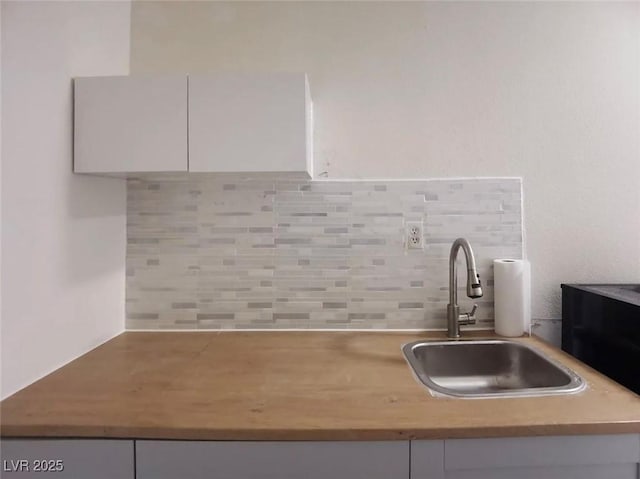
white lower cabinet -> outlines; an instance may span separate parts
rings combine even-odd
[[[0,470],[0,477],[4,478],[28,479],[35,478],[46,479],[50,478],[63,479],[131,479],[135,478],[134,459],[134,440],[72,439],[0,439],[0,449],[2,460],[2,466]]]
[[[411,441],[410,448],[411,479],[417,478],[422,479],[444,479],[444,447],[445,441],[441,440],[422,440],[418,441]]]
[[[453,479],[640,479],[640,435],[634,434],[619,435],[535,437],[443,440],[444,453],[440,471],[423,466],[419,458],[424,452],[433,450],[432,441],[413,441],[411,445],[412,470],[410,479],[429,479],[436,477]]]
[[[615,464],[610,465],[571,466],[555,467],[548,466],[540,467],[514,467],[483,469],[480,470],[476,469],[448,471],[445,477],[448,479],[637,479],[637,469],[636,465],[628,464]]]
[[[402,479],[409,478],[409,441],[352,442],[348,441],[331,442],[295,441],[288,442],[168,441],[136,441],[136,479]]]
[[[0,439],[2,461],[1,478],[115,479],[640,479],[640,434],[619,435],[530,437],[444,440],[388,441],[177,441],[147,440],[131,440],[81,439]]]

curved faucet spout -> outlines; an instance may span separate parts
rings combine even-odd
[[[479,275],[476,268],[475,259],[471,246],[465,238],[458,238],[454,242],[451,248],[449,260],[449,303],[447,307],[448,337],[457,339],[460,335],[459,324],[471,324],[475,323],[474,315],[476,307],[474,307],[473,313],[459,314],[459,307],[457,303],[457,267],[456,262],[459,249],[462,248],[465,255],[467,270],[467,296],[471,298],[477,298],[482,297],[483,293]]]
[[[457,269],[456,260],[460,248],[462,248],[465,255],[467,270],[467,296],[471,298],[478,298],[483,296],[479,274],[477,272],[474,254],[470,244],[465,238],[457,238],[454,242],[451,248],[449,261],[450,283],[450,304],[457,304]]]

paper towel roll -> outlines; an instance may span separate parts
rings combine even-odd
[[[530,286],[531,279],[529,262],[525,260],[500,259],[494,260],[494,299],[495,321],[495,331],[498,335],[512,337],[520,336],[525,332],[530,333],[531,312],[530,303],[531,303]]]

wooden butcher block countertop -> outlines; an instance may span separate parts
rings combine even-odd
[[[443,333],[281,332],[126,332],[1,402],[1,434],[5,437],[93,437],[224,440],[363,440],[628,433],[640,433],[640,397],[627,390],[555,348],[533,338],[517,339],[540,349],[584,377],[588,383],[588,390],[574,395],[503,399],[462,399],[434,397],[414,378],[401,352],[401,345],[415,340],[442,338]]]

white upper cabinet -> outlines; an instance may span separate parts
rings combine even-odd
[[[168,75],[164,76],[140,76],[76,78],[74,85],[75,108],[74,117],[74,171],[80,173],[176,172],[187,171],[188,158],[187,133],[187,75]]]
[[[203,75],[182,75],[79,78],[75,80],[75,100],[74,171],[80,173],[121,174],[147,172],[201,172],[276,173],[312,176],[312,106],[306,74],[298,73],[218,73]]]
[[[189,172],[249,172],[300,173],[312,176],[312,122],[311,100],[306,75],[291,73],[224,73],[226,74],[189,75]]]

